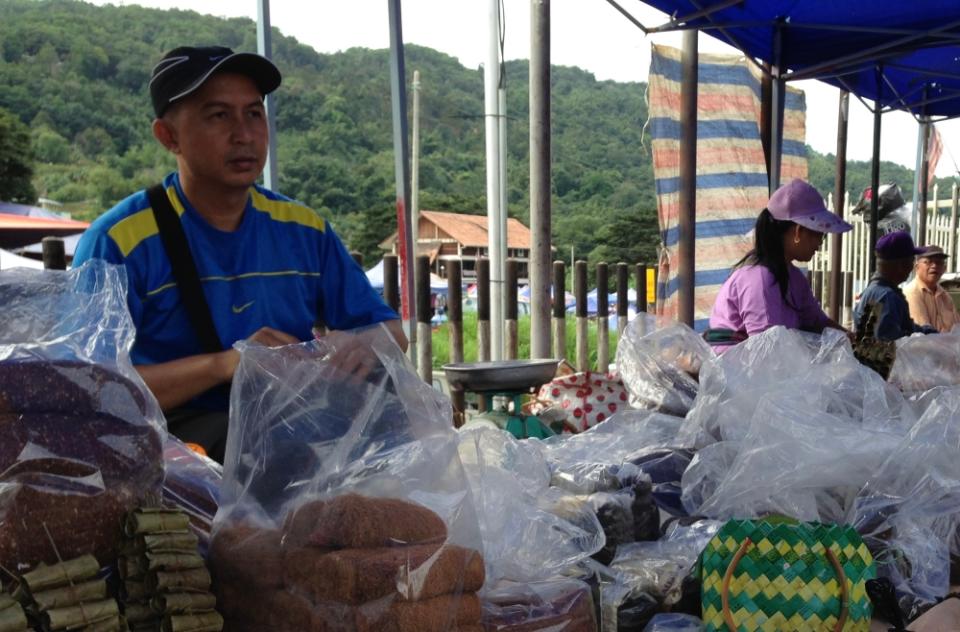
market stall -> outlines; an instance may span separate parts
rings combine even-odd
[[[74,271],[0,271],[0,295],[10,317],[0,324],[0,630],[350,631],[354,630],[528,632],[870,629],[908,623],[911,630],[958,629],[953,600],[944,601],[960,574],[960,335],[944,334],[900,340],[888,381],[858,358],[848,339],[836,331],[819,336],[775,327],[715,357],[702,338],[684,326],[645,317],[629,325],[616,364],[626,400],[607,420],[540,439],[521,439],[491,423],[453,429],[449,401],[420,380],[389,334],[377,327],[276,349],[245,343],[231,393],[231,430],[223,469],[167,435],[158,405],[128,360],[133,333],[118,269],[92,262]],[[365,375],[345,374],[335,360],[339,350],[360,345],[377,361]]]

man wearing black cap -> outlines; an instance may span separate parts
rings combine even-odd
[[[856,331],[860,334],[872,310],[878,309],[879,313],[872,336],[879,340],[894,340],[916,333],[935,333],[935,329],[916,325],[911,318],[907,301],[899,286],[907,280],[913,268],[914,257],[925,251],[916,248],[909,232],[897,231],[883,236],[877,242],[875,250],[877,257],[877,269],[863,293],[854,311],[854,322]]]
[[[912,319],[918,324],[930,326],[942,333],[950,332],[956,323],[960,323],[960,315],[949,294],[938,284],[946,270],[946,262],[949,257],[940,246],[929,246],[917,257],[914,270],[915,274],[913,281],[906,286],[904,293],[908,302]]]
[[[152,71],[150,90],[155,116],[152,133],[175,156],[178,168],[157,186],[126,198],[91,224],[77,247],[74,266],[95,257],[126,266],[129,280],[128,302],[137,332],[131,358],[166,413],[171,433],[203,446],[215,457],[222,457],[226,434],[227,389],[240,358],[231,345],[244,338],[275,347],[311,339],[313,324],[319,320],[332,329],[344,330],[384,322],[403,347],[407,344],[394,312],[385,305],[326,221],[314,211],[256,184],[266,160],[269,133],[263,99],[281,84],[280,72],[267,58],[222,47],[181,47],[168,52]]]

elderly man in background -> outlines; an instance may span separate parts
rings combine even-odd
[[[903,290],[909,305],[910,316],[916,324],[929,326],[942,333],[950,331],[960,320],[960,316],[950,296],[939,284],[946,269],[947,254],[938,246],[930,246],[916,258],[915,277]]]

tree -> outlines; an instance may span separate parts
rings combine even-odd
[[[36,192],[31,182],[33,157],[29,129],[14,115],[5,109],[0,109],[0,200],[24,203],[33,203],[36,199]]]

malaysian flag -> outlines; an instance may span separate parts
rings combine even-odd
[[[928,144],[927,154],[928,172],[927,187],[931,187],[935,179],[935,171],[943,150],[943,146],[941,137],[935,126],[931,124],[931,135]]]

